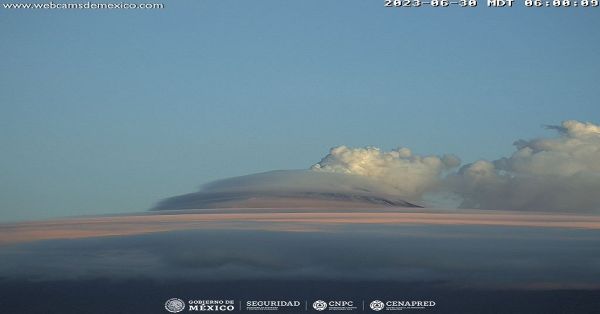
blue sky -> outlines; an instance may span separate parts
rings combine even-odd
[[[513,140],[548,134],[541,126],[571,119],[600,122],[599,84],[600,78],[600,8],[526,8],[492,9],[481,5],[475,9],[451,8],[385,9],[382,1],[253,1],[179,0],[166,2],[165,10],[61,11],[0,11],[0,221],[145,210],[162,198],[195,190],[200,184],[221,178],[270,170],[306,168],[321,159],[333,145],[361,146],[372,145],[387,149],[405,146],[420,154],[454,153],[467,162],[481,158],[494,159],[511,153]]]

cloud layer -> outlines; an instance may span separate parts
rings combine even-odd
[[[298,230],[268,230],[275,222],[264,222],[267,228],[253,227],[249,221],[236,224],[129,235],[37,241],[0,247],[0,279],[13,279],[30,281],[81,280],[109,278],[113,280],[143,278],[172,281],[282,280],[338,280],[416,282],[433,284],[444,283],[452,287],[504,288],[508,287],[597,288],[600,271],[598,245],[600,241],[598,229],[589,230],[576,228],[534,228],[502,225],[490,226],[452,224],[441,227],[424,222],[399,224],[377,223],[314,223],[314,229]],[[100,223],[109,230],[115,222],[108,220]],[[140,216],[136,216],[138,224],[148,224]],[[186,221],[188,215],[168,215],[181,216],[178,221]],[[54,222],[53,228],[61,228],[61,223]],[[298,218],[293,224],[304,224]]]

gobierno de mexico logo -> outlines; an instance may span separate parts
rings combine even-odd
[[[165,302],[165,308],[168,312],[173,313],[178,313],[184,310],[185,306],[185,302],[182,300],[178,298],[171,298]]]

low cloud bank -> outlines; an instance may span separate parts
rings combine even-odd
[[[414,154],[407,148],[384,151],[376,147],[354,148],[340,146],[332,148],[329,153],[308,170],[278,171],[228,179],[206,185],[200,192],[175,197],[160,202],[156,209],[202,208],[235,206],[242,207],[249,200],[259,198],[325,199],[363,204],[372,204],[396,206],[409,206],[413,203],[425,205],[424,195],[452,195],[460,200],[459,207],[466,208],[544,211],[600,212],[600,126],[592,123],[570,120],[547,128],[559,132],[557,137],[515,141],[516,151],[510,156],[491,161],[481,160],[460,167],[461,161],[457,156],[450,154],[435,156],[422,156]]]
[[[283,280],[326,280],[387,281],[434,284],[444,283],[450,287],[504,288],[509,287],[591,288],[597,290],[600,271],[598,245],[600,241],[598,231],[568,228],[523,228],[511,226],[477,226],[451,225],[441,228],[426,224],[403,225],[371,224],[352,225],[340,224],[324,224],[321,231],[291,232],[287,231],[243,230],[236,228],[211,229],[203,228],[136,235],[31,242],[5,247],[0,252],[0,279],[15,279],[25,281],[87,280],[108,278],[112,280],[146,278],[169,281]]]

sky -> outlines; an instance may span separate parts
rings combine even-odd
[[[477,9],[449,8],[385,9],[382,1],[253,1],[168,1],[164,10],[62,11],[0,11],[0,221],[149,210],[160,199],[195,190],[200,185],[217,179],[278,169],[308,169],[337,145],[357,147],[372,145],[388,149],[404,146],[419,154],[454,153],[467,163],[480,159],[494,160],[512,153],[514,140],[540,137],[548,131],[541,126],[571,119],[600,123],[599,84],[600,26],[600,8],[487,8],[481,4]]]

